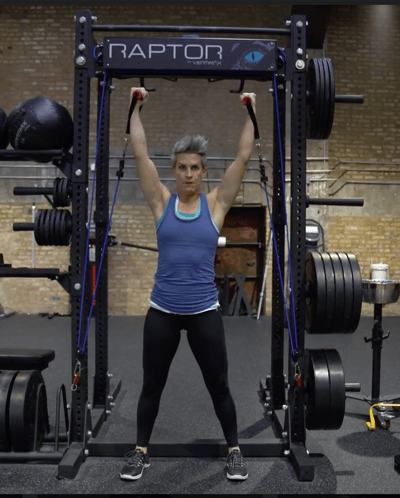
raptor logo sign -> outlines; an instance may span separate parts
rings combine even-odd
[[[176,75],[187,76],[195,74],[200,74],[206,77],[217,73],[227,76],[237,77],[238,71],[256,79],[268,79],[267,74],[276,69],[276,42],[271,40],[216,39],[204,38],[106,38],[104,42],[104,63],[106,68],[131,74],[154,75]]]
[[[208,61],[211,59],[222,60],[222,53],[223,49],[221,45],[204,45],[192,43],[185,45],[181,43],[149,43],[147,47],[140,43],[136,43],[127,54],[128,47],[126,44],[114,43],[110,43],[109,50],[110,60],[119,50],[121,57],[130,59],[138,57],[144,59],[155,59],[162,54],[173,59],[182,58],[189,61],[196,60],[203,60]]]

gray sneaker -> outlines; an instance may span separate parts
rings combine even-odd
[[[233,480],[243,480],[247,479],[248,475],[247,468],[244,466],[242,453],[238,450],[234,450],[228,454],[226,467],[227,473],[227,478]]]
[[[132,480],[136,480],[141,478],[144,469],[150,466],[148,453],[146,454],[139,450],[134,450],[124,455],[129,458],[128,462],[126,464],[122,469],[119,476],[123,479]]]

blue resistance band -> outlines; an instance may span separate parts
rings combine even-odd
[[[266,183],[267,179],[265,175],[265,168],[263,164],[261,154],[259,154],[259,158],[261,174],[261,180],[264,185],[263,187],[266,195],[267,205],[270,221],[270,227],[272,235],[277,266],[285,313],[289,335],[290,346],[293,359],[296,360],[298,345],[298,339],[296,318],[295,311],[293,274],[291,253],[288,232],[288,228],[286,206],[285,185],[282,141],[279,114],[279,104],[277,88],[277,76],[275,72],[273,76],[274,90],[274,99],[277,123],[279,152],[281,169],[281,177],[283,200],[284,222],[287,239],[288,249],[288,254],[292,310],[294,333],[292,331],[288,308],[284,293],[284,285],[279,256],[278,251],[276,233],[273,221],[268,191],[267,192]],[[257,123],[254,112],[250,103],[245,104],[255,127],[255,132],[256,146],[260,138]],[[286,54],[278,47],[278,49],[286,62]]]
[[[102,124],[102,118],[104,103],[104,99],[106,88],[106,71],[104,71],[104,78],[102,88],[102,93],[100,101],[99,120],[97,135],[95,166],[92,183],[93,184],[88,223],[87,232],[86,250],[84,264],[84,272],[82,285],[81,302],[79,328],[77,343],[78,343],[78,350],[81,357],[85,355],[86,348],[90,324],[91,319],[98,286],[104,261],[108,241],[108,237],[112,223],[112,218],[117,197],[120,181],[123,176],[123,172],[127,143],[128,143],[126,138],[125,146],[122,159],[120,162],[120,166],[117,172],[118,179],[116,185],[114,195],[104,239],[99,265],[97,270],[96,283],[91,302],[83,344],[81,346],[81,339],[83,315],[84,306],[87,268],[89,249],[90,231],[93,203],[94,205],[94,196],[98,158],[98,153],[100,145],[100,135]]]

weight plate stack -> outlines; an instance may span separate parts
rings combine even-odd
[[[305,404],[307,409],[306,414],[306,427],[310,430],[315,430],[326,429],[327,422],[329,418],[330,402],[330,387],[329,372],[327,366],[326,358],[323,350],[306,350],[305,353]]]
[[[328,89],[329,104],[327,99],[326,109],[326,113],[325,128],[323,135],[323,139],[328,139],[331,133],[334,118],[335,100],[335,89],[334,74],[333,67],[331,59],[327,58],[323,58],[322,60],[325,67],[325,79]]]
[[[330,58],[314,58],[309,61],[307,72],[307,91],[308,95],[307,102],[307,138],[312,139],[325,140],[329,138],[332,128],[334,116],[335,96],[335,90],[333,66]]]
[[[307,288],[306,297],[306,330],[311,333],[318,333],[323,326],[326,308],[326,289],[325,272],[324,267],[320,253],[315,251],[307,253],[306,264],[306,284]]]
[[[342,265],[337,254],[335,253],[328,253],[332,264],[334,277],[335,295],[335,302],[333,320],[332,324],[331,333],[343,333],[342,326],[343,321],[344,303],[345,298],[344,291],[344,278]]]
[[[317,133],[316,126],[318,122],[317,114],[319,110],[318,101],[319,95],[316,91],[316,77],[315,64],[314,59],[310,59],[306,75],[306,83],[308,95],[307,102],[307,138],[312,140]]]
[[[307,252],[305,281],[306,287],[306,331],[312,334],[352,333],[357,329],[361,315],[362,301],[362,283],[360,269],[356,258],[353,254],[337,252],[327,253],[320,253],[316,251]]]
[[[71,243],[72,233],[72,216],[70,212],[71,211],[54,209],[55,210],[38,210],[35,217],[34,228],[34,232],[36,243],[39,245],[67,246]]]
[[[347,333],[350,329],[351,320],[353,312],[354,291],[353,280],[353,275],[349,261],[346,253],[336,252],[342,267],[343,280],[344,284],[344,305],[342,323],[342,332]]]
[[[38,391],[41,384],[43,385],[40,392],[38,401],[39,405],[38,410],[38,423],[37,450],[39,447],[45,434],[48,423],[47,400],[43,377],[39,371],[19,371],[15,377],[14,383],[11,392],[9,407],[9,430],[11,442],[14,451],[19,452],[25,452],[32,451],[34,447],[34,443],[35,421],[37,405]]]
[[[325,275],[326,289],[326,311],[324,323],[323,328],[323,333],[331,333],[333,324],[333,320],[335,312],[335,303],[336,305],[335,296],[336,292],[335,285],[335,277],[331,259],[328,253],[321,253],[321,257],[323,262]]]
[[[71,202],[71,186],[70,181],[66,178],[55,178],[53,185],[53,203],[55,207],[66,207],[70,206]]]
[[[362,285],[361,273],[358,262],[354,254],[347,253],[348,260],[349,260],[353,276],[353,301],[352,316],[349,328],[346,333],[353,333],[357,328],[361,317],[362,301],[363,292]]]
[[[318,98],[317,111],[316,115],[317,119],[315,126],[315,139],[321,139],[323,132],[324,118],[325,114],[326,100],[326,88],[325,77],[324,72],[322,68],[321,59],[314,59],[315,67],[315,72],[316,82],[315,91]]]
[[[11,451],[12,447],[11,442],[9,424],[9,408],[11,393],[15,378],[20,371],[1,371],[0,374],[0,452],[6,452]]]
[[[339,353],[335,349],[306,350],[304,367],[305,375],[305,386],[306,426],[307,430],[336,430],[340,428],[343,421],[345,410],[345,377],[342,362]]]
[[[327,429],[332,430],[338,430],[341,426],[343,422],[345,411],[346,390],[345,389],[345,376],[342,362],[338,351],[334,349],[324,350],[327,362],[330,382],[330,413],[327,425]]]

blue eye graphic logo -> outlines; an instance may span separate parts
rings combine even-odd
[[[258,51],[252,51],[246,55],[245,58],[248,62],[255,63],[259,62],[264,56],[264,54]]]

